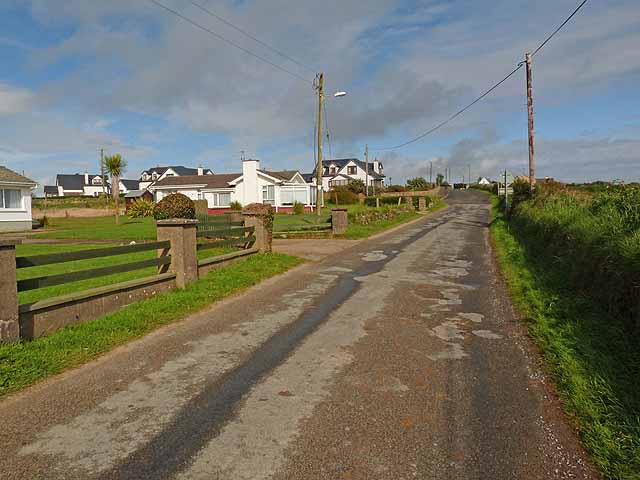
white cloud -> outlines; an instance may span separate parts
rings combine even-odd
[[[6,84],[0,83],[0,116],[8,116],[27,111],[31,108],[34,102],[34,96],[32,92],[26,89],[13,87]]]

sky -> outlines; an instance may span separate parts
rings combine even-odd
[[[107,154],[120,153],[128,162],[126,178],[137,178],[143,169],[158,165],[204,166],[220,174],[241,171],[240,156],[259,158],[264,168],[312,171],[314,159],[314,132],[318,101],[311,83],[317,71],[324,71],[329,141],[324,143],[324,158],[363,157],[365,145],[369,144],[370,159],[379,158],[394,184],[419,175],[428,178],[432,163],[434,175],[449,167],[456,182],[471,168],[472,176],[494,178],[505,168],[517,175],[527,172],[527,112],[524,68],[481,102],[437,132],[404,148],[387,150],[437,125],[507,74],[572,12],[578,0],[367,0],[306,0],[232,1],[200,0],[196,2],[297,61],[280,56],[185,0],[157,0],[234,43],[293,73],[286,73],[197,28],[147,0],[1,0],[0,13],[0,163],[43,184],[53,184],[56,173],[98,173],[100,148]],[[636,0],[591,0],[533,60],[537,177],[549,176],[563,181],[640,180],[640,50],[640,6]],[[348,92],[344,98],[330,96],[338,90]]]

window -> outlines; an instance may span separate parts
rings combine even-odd
[[[263,195],[263,203],[272,205],[275,204],[275,189],[274,185],[266,185],[262,187]]]
[[[152,175],[152,180],[156,181],[154,180],[156,180],[158,176],[157,173],[154,172]]]
[[[18,209],[22,207],[22,195],[20,190],[10,189],[0,190],[0,208],[11,209]]]
[[[328,175],[329,173],[329,167],[324,167],[323,170],[323,175]]]
[[[283,205],[291,205],[296,202],[307,204],[307,194],[308,188],[299,186],[283,186],[280,190],[280,203]]]
[[[225,193],[219,193],[218,196],[218,206],[229,206],[231,202],[231,195],[230,191]]]
[[[347,170],[349,171],[347,173],[350,175],[356,175],[357,173],[357,167],[355,166],[348,166]]]
[[[92,184],[97,185],[101,185],[102,183],[102,179],[98,176],[97,176],[92,179]]]
[[[330,169],[330,173],[332,174],[336,174],[337,172],[337,170],[335,166],[332,166]]]

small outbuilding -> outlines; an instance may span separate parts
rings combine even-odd
[[[153,194],[148,190],[131,190],[127,192],[124,196],[125,200],[125,211],[128,211],[130,206],[135,202],[141,199],[153,202],[154,198]]]

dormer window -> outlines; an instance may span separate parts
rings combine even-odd
[[[355,166],[348,166],[347,169],[347,173],[350,175],[356,175],[357,171],[357,167]]]
[[[323,169],[323,173],[324,175],[328,175],[329,173],[329,167],[324,167]]]
[[[148,176],[147,173],[143,173],[142,175],[142,179],[143,181],[147,181],[148,180]]]
[[[102,180],[101,177],[97,176],[92,179],[92,183],[95,185],[100,185],[102,184]]]
[[[154,172],[152,175],[152,180],[155,180],[153,181],[157,180],[158,176],[158,174]]]
[[[334,175],[335,174],[337,173],[337,170],[335,166],[331,166],[330,169],[330,174]]]

